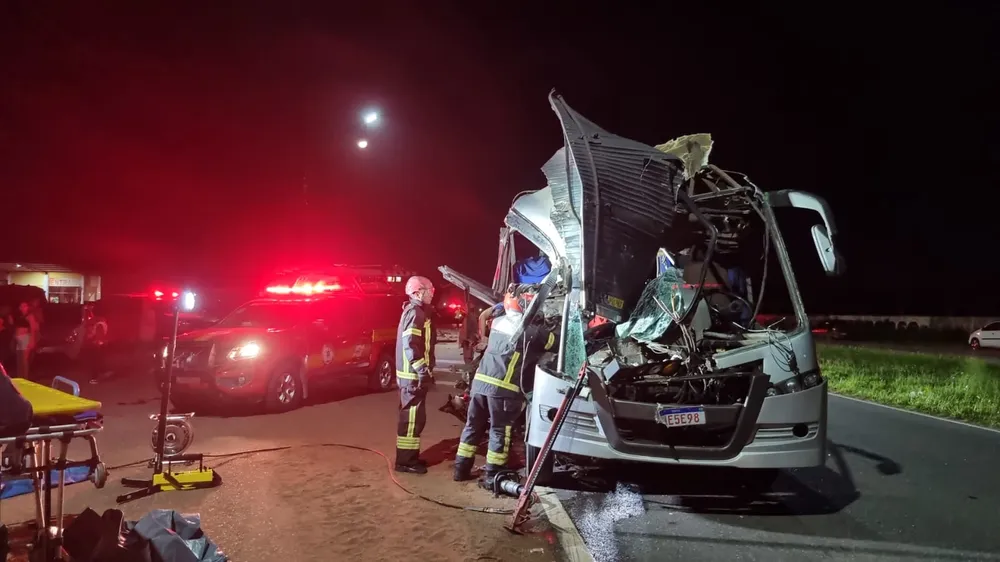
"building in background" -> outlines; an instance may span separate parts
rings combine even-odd
[[[93,302],[101,299],[101,277],[95,274],[76,271],[68,267],[52,264],[22,263],[13,262],[9,263],[0,263],[0,283],[11,285],[26,285],[40,288],[44,291],[49,302],[81,304],[87,302]]]

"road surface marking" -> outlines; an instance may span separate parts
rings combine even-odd
[[[906,409],[887,405],[871,401],[843,395],[830,392],[829,395],[839,398],[850,400],[914,415],[920,416],[936,420],[964,426],[989,432],[1000,434],[1000,430],[956,420],[936,416],[924,413]]]
[[[552,525],[561,546],[566,556],[566,560],[570,562],[595,562],[594,558],[587,548],[574,523],[558,498],[554,490],[537,485],[536,490],[546,516]]]

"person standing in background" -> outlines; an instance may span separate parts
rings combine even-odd
[[[14,323],[14,333],[17,358],[17,372],[19,378],[29,378],[29,367],[34,349],[34,342],[33,335],[38,327],[37,320],[29,314],[31,313],[30,305],[26,302],[22,302],[19,307],[19,314]]]
[[[14,322],[8,306],[0,307],[0,365],[7,374],[15,373],[17,363],[14,344]]]

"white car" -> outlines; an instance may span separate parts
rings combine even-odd
[[[973,332],[969,337],[969,344],[972,349],[989,348],[996,348],[1000,347],[1000,322],[992,322]]]

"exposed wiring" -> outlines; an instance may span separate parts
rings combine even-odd
[[[317,444],[304,444],[244,450],[231,453],[215,454],[203,454],[203,458],[232,458],[274,452],[286,451],[301,448],[326,447],[338,447],[373,453],[378,455],[386,461],[389,477],[396,486],[408,494],[423,500],[443,507],[465,511],[502,515],[510,515],[514,513],[512,509],[472,506],[461,506],[449,503],[422,495],[407,488],[400,482],[393,473],[393,464],[387,455],[375,449],[366,447],[339,443],[321,443]],[[123,464],[108,468],[109,471],[147,464],[149,460],[144,460]]]
[[[786,332],[774,328],[782,319],[763,329],[744,330],[748,333],[763,333],[767,334],[769,347],[773,357],[777,363],[780,359],[776,354],[778,350],[784,353],[785,372],[794,372],[795,353],[793,344],[790,338]],[[783,344],[777,337],[779,335],[785,339]]]

